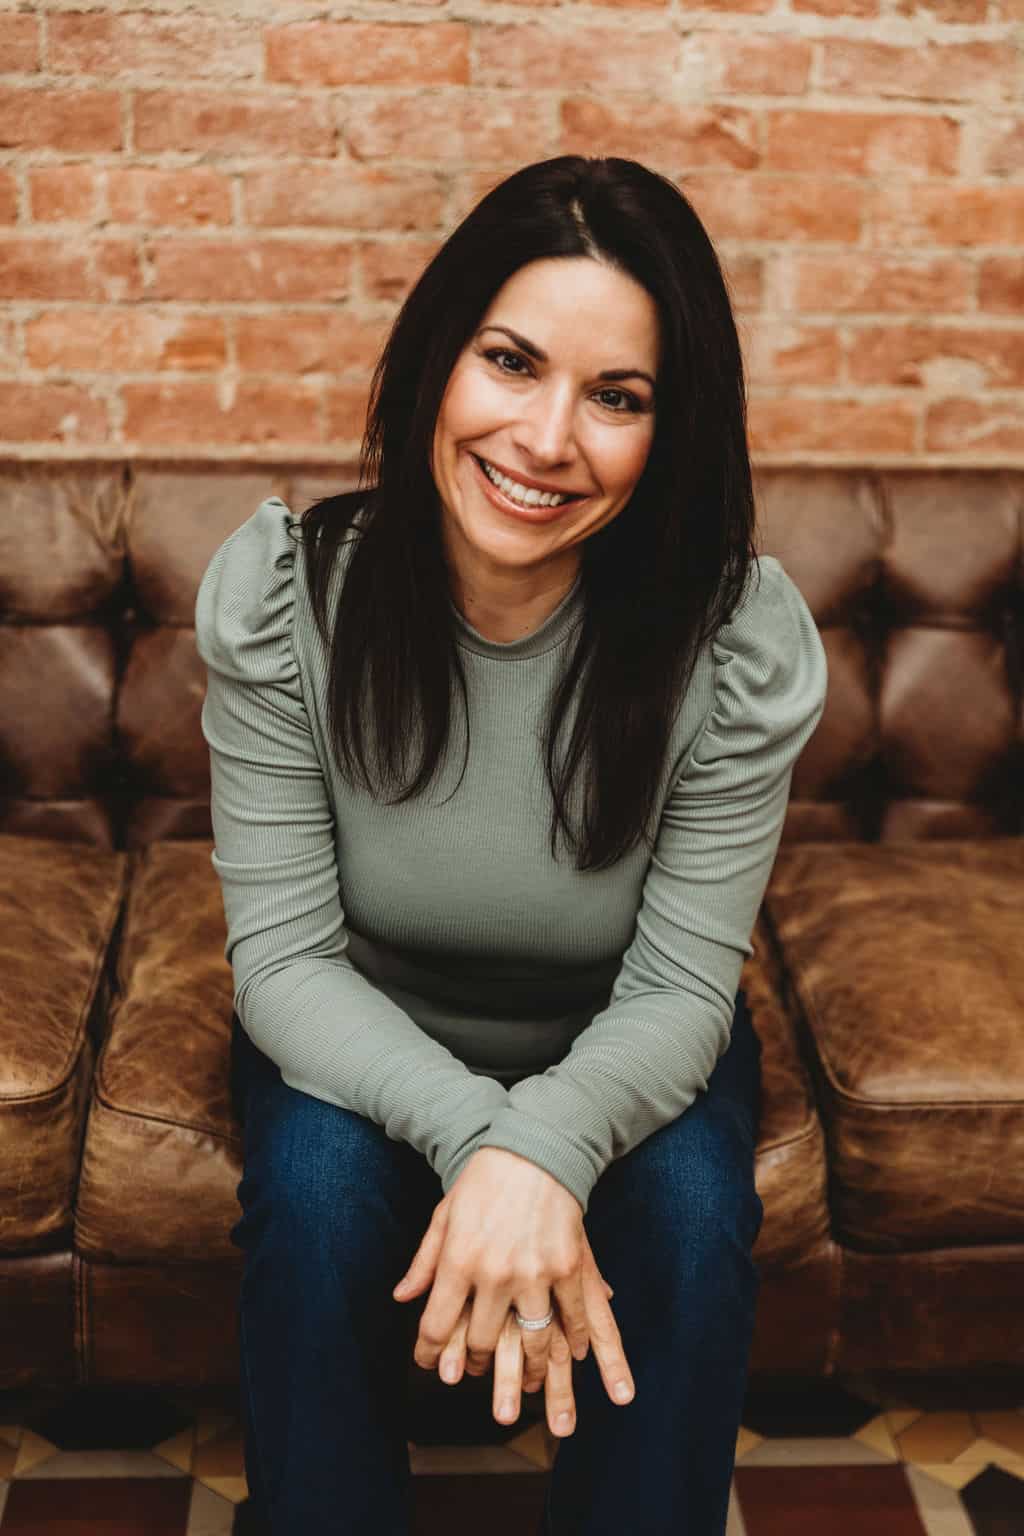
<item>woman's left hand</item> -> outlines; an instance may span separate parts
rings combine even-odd
[[[466,1336],[466,1370],[475,1375],[487,1371],[513,1306],[525,1317],[545,1316],[556,1299],[561,1327],[577,1360],[585,1357],[589,1340],[582,1281],[584,1235],[582,1206],[566,1187],[538,1165],[505,1149],[482,1147],[471,1156],[447,1195],[439,1203],[406,1275],[393,1292],[397,1301],[411,1300],[433,1282],[432,1292],[420,1320],[414,1355],[417,1365],[433,1370],[468,1304],[471,1308]],[[524,1384],[538,1385],[546,1379],[552,1327],[541,1330],[519,1330],[525,1357]]]

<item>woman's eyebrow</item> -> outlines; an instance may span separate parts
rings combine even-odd
[[[526,353],[538,361],[546,363],[549,359],[546,353],[535,344],[506,326],[496,325],[489,325],[481,328],[476,334],[478,338],[484,330],[495,330],[505,333],[511,340]],[[604,380],[619,381],[636,377],[644,379],[651,385],[652,389],[656,388],[655,381],[647,371],[636,368],[627,369],[610,369],[600,372],[597,377]]]

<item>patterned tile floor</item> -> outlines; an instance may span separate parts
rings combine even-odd
[[[727,1536],[1024,1536],[1024,1378],[916,1378],[844,1376],[830,1382],[793,1385],[757,1379],[750,1386],[738,1442]],[[68,1393],[0,1393],[0,1536],[247,1536],[253,1528],[247,1509],[239,1424],[231,1394],[78,1389]],[[490,1421],[493,1444],[409,1444],[416,1481],[416,1536],[458,1536],[486,1528],[489,1536],[536,1536],[555,1445],[531,1400],[512,1433]]]

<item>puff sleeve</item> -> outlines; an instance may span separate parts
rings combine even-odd
[[[307,710],[291,637],[296,608],[296,541],[288,535],[292,517],[283,501],[272,496],[218,548],[200,582],[195,609],[197,647],[208,671],[201,720],[210,755],[213,865],[220,881],[228,934],[225,955],[233,970],[235,1010],[250,1039],[278,1066],[287,1085],[376,1121],[388,1134],[417,1148],[447,1185],[465,1162],[508,1090],[493,1078],[472,1072],[360,973],[349,959],[335,847],[333,812]]]
[[[506,1148],[543,1166],[578,1198],[585,1212],[593,1186],[605,1167],[690,1107],[728,1045],[742,965],[753,952],[751,936],[779,845],[795,761],[824,711],[828,671],[823,644],[802,594],[775,558],[763,555],[730,619],[711,641],[714,669],[714,700],[684,767],[669,788],[645,880],[635,929],[605,1008],[582,1030],[561,1062],[510,1087],[507,1106],[498,1109],[479,1145]]]

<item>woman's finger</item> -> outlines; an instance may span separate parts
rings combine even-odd
[[[514,1423],[520,1415],[523,1360],[523,1353],[519,1328],[510,1310],[497,1342],[494,1354],[493,1414],[497,1421],[505,1424]]]
[[[471,1310],[467,1300],[451,1338],[442,1351],[439,1361],[439,1372],[445,1383],[454,1384],[459,1380],[465,1367],[465,1344]]]
[[[582,1265],[569,1278],[555,1282],[554,1288],[561,1328],[569,1344],[571,1353],[577,1359],[582,1361],[586,1356],[589,1338],[589,1329],[583,1287]]]
[[[441,1354],[454,1332],[469,1297],[469,1286],[465,1278],[442,1255],[427,1303],[421,1316],[414,1351],[415,1363],[426,1369],[433,1370],[437,1365]]]
[[[584,1288],[590,1341],[607,1393],[613,1402],[623,1405],[631,1401],[635,1393],[635,1386],[625,1355],[620,1333],[606,1295],[607,1287],[595,1269],[584,1277]]]
[[[448,1205],[444,1200],[436,1207],[420,1245],[405,1275],[393,1289],[395,1300],[404,1301],[412,1299],[423,1292],[433,1279],[447,1230]]]
[[[576,1422],[572,1375],[572,1355],[566,1335],[557,1323],[552,1326],[547,1377],[545,1381],[546,1413],[549,1426],[556,1436],[563,1437],[572,1433]]]

